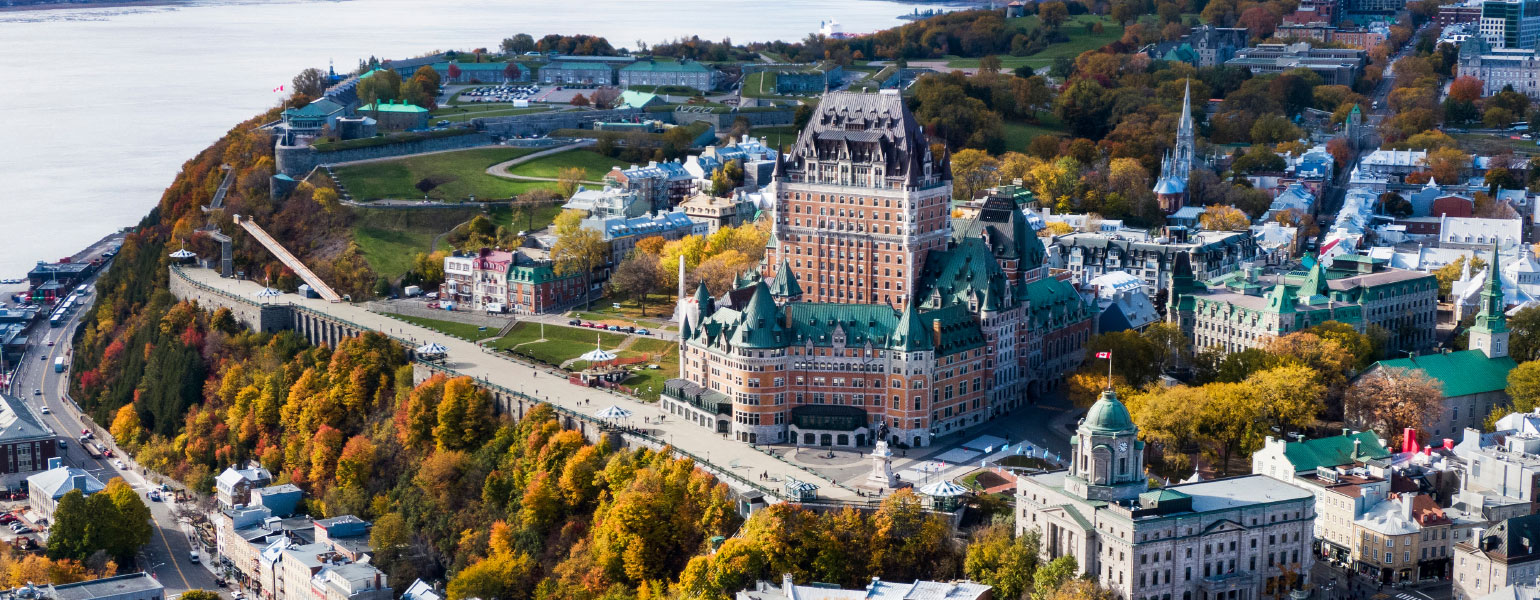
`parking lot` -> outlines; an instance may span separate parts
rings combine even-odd
[[[456,101],[464,103],[506,103],[530,100],[542,90],[540,86],[531,84],[518,86],[510,85],[488,86],[478,86],[460,90],[455,97]]]

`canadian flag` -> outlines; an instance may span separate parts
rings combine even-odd
[[[273,92],[282,92],[284,89],[284,85],[281,85],[273,89]]]
[[[1098,359],[1110,359],[1111,355],[1110,351],[1105,352],[1099,352],[1094,356]]]

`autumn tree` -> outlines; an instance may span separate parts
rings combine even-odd
[[[1371,371],[1360,377],[1349,389],[1345,399],[1344,411],[1349,420],[1361,427],[1378,429],[1386,438],[1396,438],[1405,427],[1424,429],[1442,408],[1443,395],[1442,384],[1430,378],[1421,370],[1391,367]]]
[[[1078,565],[1075,558],[1071,555],[1065,555],[1054,559],[1038,568],[1033,574],[1032,595],[1032,600],[1047,600],[1063,585],[1073,579],[1078,570]]]
[[[1434,180],[1442,182],[1450,182],[1457,181],[1460,177],[1470,166],[1470,157],[1457,149],[1453,148],[1441,148],[1429,152],[1424,160]]]
[[[1449,86],[1448,97],[1458,101],[1472,103],[1481,98],[1484,90],[1484,83],[1478,78],[1466,75],[1462,75],[1454,79]]]
[[[438,407],[438,423],[434,430],[434,436],[441,450],[468,450],[478,448],[490,433],[493,422],[492,406],[487,392],[479,387],[468,377],[458,377],[448,381],[444,387],[443,398]]]
[[[1251,225],[1250,220],[1245,213],[1233,207],[1220,205],[1213,205],[1206,208],[1204,213],[1200,217],[1200,224],[1204,229],[1212,231],[1239,231],[1248,229]]]
[[[1033,531],[1021,536],[1015,536],[1012,527],[1001,525],[991,525],[978,530],[967,547],[964,565],[964,572],[968,578],[993,587],[999,599],[1020,599],[1030,587],[1039,559],[1039,541],[1037,532]]]
[[[615,268],[607,285],[611,295],[616,298],[636,300],[642,314],[645,318],[645,306],[648,295],[656,290],[665,277],[656,255],[648,255],[638,250],[634,251]]]
[[[752,264],[744,254],[736,250],[727,250],[704,260],[695,271],[696,277],[706,284],[708,290],[715,294],[721,294],[733,289],[733,282],[739,278]]]
[[[954,186],[954,198],[966,201],[975,199],[981,191],[994,185],[998,180],[998,173],[1001,163],[986,152],[975,149],[962,149],[952,155],[952,170]]]
[[[584,294],[585,306],[591,303],[591,292],[593,271],[605,264],[610,250],[609,245],[598,231],[581,226],[585,214],[581,211],[569,209],[562,212],[553,223],[553,228],[556,238],[551,250],[551,257],[555,265],[554,270],[558,276],[582,275],[584,283]]]
[[[109,431],[116,443],[123,447],[132,449],[138,447],[139,439],[143,432],[142,427],[138,413],[133,404],[125,404],[116,412]]]
[[[586,171],[583,167],[574,166],[559,168],[557,177],[559,193],[563,197],[570,198],[575,192],[586,176]]]
[[[322,96],[326,87],[326,74],[319,69],[312,67],[302,71],[293,78],[293,91],[311,98],[318,98]]]

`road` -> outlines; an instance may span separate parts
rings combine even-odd
[[[63,453],[66,463],[86,470],[105,483],[114,477],[121,477],[138,491],[151,509],[155,525],[151,543],[140,553],[147,563],[140,566],[152,572],[165,587],[166,597],[172,597],[190,589],[217,589],[212,573],[198,564],[192,563],[189,554],[193,547],[189,540],[191,525],[177,518],[170,503],[149,501],[145,494],[151,487],[130,460],[114,449],[115,459],[93,458],[85,453],[78,441],[79,433],[88,426],[89,419],[83,418],[72,401],[66,400],[68,372],[56,374],[52,366],[55,358],[64,357],[67,364],[70,357],[69,339],[95,300],[95,294],[84,297],[82,306],[72,314],[68,322],[56,328],[40,325],[47,333],[33,337],[40,340],[47,334],[56,342],[51,347],[40,343],[26,352],[13,389],[18,397],[38,411],[47,406],[48,414],[37,414],[43,424],[54,429],[68,443]],[[127,468],[119,470],[113,463],[120,459]],[[129,570],[129,565],[120,565],[120,570]],[[95,283],[95,275],[87,283]]]

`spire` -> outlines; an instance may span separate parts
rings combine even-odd
[[[1190,79],[1185,83],[1182,113],[1178,126],[1178,135],[1180,136],[1183,131],[1190,131],[1192,127]]]
[[[905,303],[904,310],[894,332],[896,345],[900,351],[909,352],[923,350],[930,347],[929,338],[922,319],[918,316],[914,300]]]
[[[791,268],[788,258],[783,254],[774,277],[770,283],[770,291],[774,296],[791,300],[797,300],[803,293],[797,280],[795,273]]]
[[[1504,296],[1500,279],[1500,263],[1496,244],[1494,244],[1487,264],[1487,276],[1481,294],[1481,308],[1476,318],[1477,325],[1485,328],[1489,331],[1495,332],[1506,331],[1506,325],[1504,312],[1505,304]]]
[[[698,284],[695,297],[701,320],[709,316],[714,312],[713,300],[703,281]]]
[[[1309,271],[1305,280],[1300,287],[1296,296],[1308,304],[1316,304],[1312,300],[1318,297],[1325,298],[1327,287],[1323,264],[1319,256]]]

